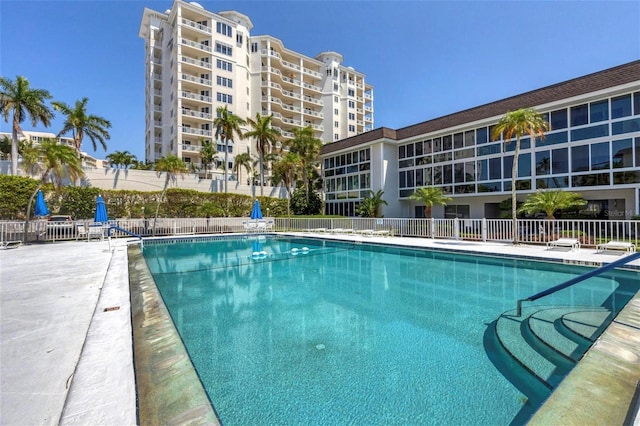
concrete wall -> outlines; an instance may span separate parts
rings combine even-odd
[[[166,174],[143,170],[128,170],[108,168],[84,168],[85,176],[82,185],[104,189],[113,190],[152,191],[161,191],[165,185]],[[177,178],[169,184],[171,188],[189,189],[204,192],[224,192],[224,181],[219,179],[202,179],[194,174],[186,174]],[[260,186],[251,186],[235,181],[228,181],[228,192],[254,196],[260,196]],[[278,198],[287,198],[287,193],[284,187],[263,186],[263,195]],[[0,174],[10,174],[10,161],[0,161]],[[26,176],[20,168],[19,175]]]

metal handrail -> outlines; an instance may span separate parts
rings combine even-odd
[[[555,286],[524,299],[519,299],[517,302],[516,316],[520,318],[521,314],[522,302],[530,302],[546,296],[597,275],[640,258],[640,251],[626,256],[613,262],[609,263],[579,276],[571,279]]]
[[[107,232],[107,236],[110,242],[111,232],[112,230],[116,230],[124,233],[134,237],[138,237],[141,247],[143,246],[143,237],[140,235],[127,230],[114,225],[112,225],[108,228]]]

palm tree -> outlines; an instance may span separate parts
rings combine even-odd
[[[251,172],[254,161],[250,154],[248,152],[237,155],[235,158],[233,169],[233,171],[237,173],[238,177],[238,181],[241,182],[241,169],[244,168],[249,176]]]
[[[111,126],[111,122],[106,119],[95,115],[87,114],[86,106],[89,99],[85,97],[81,100],[77,100],[73,108],[62,102],[52,102],[54,109],[59,111],[67,117],[63,125],[63,129],[59,132],[58,137],[71,132],[77,154],[80,155],[81,145],[85,134],[89,137],[93,145],[94,152],[97,150],[97,143],[98,141],[106,152],[107,146],[105,141],[111,139],[108,130]]]
[[[0,112],[3,115],[5,122],[9,122],[10,115],[13,114],[11,151],[11,170],[13,175],[17,175],[18,163],[18,133],[22,132],[20,125],[25,119],[29,118],[34,128],[40,122],[46,127],[48,127],[53,116],[53,112],[45,105],[45,101],[52,98],[49,92],[43,89],[32,89],[29,84],[28,80],[22,76],[17,76],[15,83],[14,81],[0,76]]]
[[[201,161],[205,170],[205,179],[207,176],[206,172],[210,171],[211,164],[215,164],[214,159],[217,153],[215,146],[211,141],[205,139],[201,139],[201,152],[200,150]]]
[[[243,134],[239,126],[247,124],[244,120],[228,111],[227,106],[217,108],[217,117],[214,119],[213,124],[216,129],[216,135],[222,138],[225,146],[224,158],[225,162],[224,167],[224,192],[227,193],[228,175],[228,159],[229,141],[233,140],[234,133],[241,139],[243,138]]]
[[[517,243],[518,238],[517,225],[517,215],[516,185],[518,166],[518,160],[520,148],[520,139],[527,134],[531,137],[532,142],[538,137],[543,139],[545,135],[544,132],[550,129],[549,123],[545,120],[544,116],[540,114],[531,108],[523,108],[515,111],[509,111],[503,116],[495,126],[492,135],[495,140],[499,139],[501,134],[505,143],[515,137],[516,142],[513,160],[511,189],[512,195],[512,213],[514,244]]]
[[[255,121],[251,119],[247,120],[248,124],[254,129],[244,134],[245,137],[252,137],[256,138],[256,147],[259,157],[260,189],[260,195],[263,196],[264,172],[264,164],[265,158],[271,151],[271,147],[274,146],[279,139],[280,135],[280,131],[271,127],[271,122],[274,115],[262,116],[257,112]]]
[[[166,176],[164,187],[160,197],[157,203],[153,225],[153,234],[155,237],[156,229],[156,225],[159,212],[159,208],[171,180],[175,180],[178,175],[188,173],[188,169],[184,161],[173,154],[170,154],[157,160],[154,168],[158,175],[164,172]]]
[[[286,189],[289,201],[292,197],[297,175],[302,166],[302,163],[298,154],[289,152],[281,159],[273,164],[272,183],[274,186],[282,182]],[[290,215],[290,203],[287,202],[288,215]]]
[[[381,189],[374,193],[372,190],[369,190],[357,208],[357,212],[363,217],[367,217],[372,218],[379,217],[378,212],[381,205],[386,205],[388,204],[382,197],[384,193]]]
[[[23,166],[33,173],[38,173],[40,176],[39,182],[35,190],[30,197],[27,208],[23,239],[27,243],[27,238],[28,224],[30,219],[31,207],[33,200],[46,181],[51,179],[59,184],[62,178],[67,177],[73,181],[81,178],[84,174],[80,160],[77,156],[74,149],[68,146],[58,143],[57,140],[47,138],[37,145],[25,145],[25,154],[23,158]]]
[[[425,204],[425,218],[432,218],[432,207],[435,205],[441,205],[446,206],[446,203],[451,200],[451,197],[446,196],[441,188],[437,187],[424,187],[416,189],[414,193],[409,196],[409,199],[419,201]]]
[[[135,164],[137,160],[136,156],[125,150],[126,151],[116,151],[106,156],[106,157],[110,162],[110,164],[116,168],[120,168],[121,165],[124,170]]]
[[[318,158],[322,145],[322,141],[313,135],[313,130],[311,126],[303,128],[293,128],[294,139],[289,142],[290,150],[293,153],[298,154],[300,160],[303,182],[306,193],[306,201],[309,202],[310,181],[310,177],[313,173],[313,169],[317,167],[319,163]]]
[[[137,170],[152,170],[154,165],[154,164],[149,162],[138,160],[134,160],[132,165],[131,168]]]
[[[546,191],[538,191],[534,194],[529,195],[525,201],[520,207],[518,211],[531,214],[533,213],[544,212],[547,219],[555,220],[554,214],[557,210],[566,209],[587,205],[587,201],[583,199],[581,195],[577,193],[560,190],[548,190]]]

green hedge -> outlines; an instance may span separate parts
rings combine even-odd
[[[54,188],[52,184],[47,184],[42,189],[51,214],[69,214],[75,219],[89,219],[93,217],[97,195],[102,195],[105,201],[109,217],[118,218],[130,218],[153,217],[161,191],[150,192],[115,190],[106,190],[90,187],[70,187]],[[254,198],[247,195],[228,193],[208,193],[191,190],[169,188],[166,193],[163,201],[160,206],[159,217],[244,217],[250,215]],[[0,175],[0,220],[24,220],[29,198],[39,183],[32,178],[16,176]],[[285,216],[287,212],[287,200],[269,197],[257,197],[260,201],[263,213],[272,216]]]

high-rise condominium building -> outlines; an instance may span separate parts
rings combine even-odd
[[[373,129],[373,87],[365,82],[365,75],[342,64],[343,57],[337,52],[324,52],[312,58],[287,49],[282,41],[270,36],[250,36],[253,25],[249,17],[235,11],[212,13],[197,3],[176,0],[170,10],[159,12],[145,8],[139,34],[145,41],[145,115],[146,119],[145,154],[147,161],[153,161],[172,153],[201,169],[201,149],[205,141],[210,141],[221,155],[227,150],[229,171],[233,168],[234,154],[248,152],[256,156],[255,140],[234,140],[227,148],[217,135],[213,123],[218,107],[225,107],[238,117],[255,119],[256,115],[273,115],[272,125],[281,131],[283,142],[294,138],[293,129],[311,126],[316,137],[327,143],[353,136]]]

